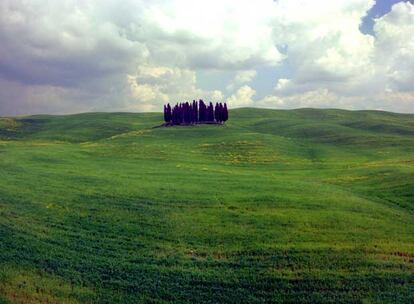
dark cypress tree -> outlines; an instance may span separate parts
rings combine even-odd
[[[182,123],[185,124],[186,122],[186,104],[184,103],[182,103]]]
[[[226,103],[224,103],[223,112],[223,122],[226,122],[228,119],[228,111]]]
[[[188,114],[187,107],[187,103],[183,103],[183,122],[184,124],[188,123]]]
[[[175,124],[179,124],[180,122],[180,109],[179,104],[176,104],[175,108],[176,110],[176,115]]]
[[[188,112],[189,110],[189,123],[192,124],[193,124],[193,106],[191,102],[187,104],[189,104]]]
[[[175,105],[173,109],[172,115],[173,117],[172,116],[172,121],[174,125],[179,124],[179,112],[178,114],[179,110],[178,105]]]
[[[180,103],[179,108],[179,124],[182,124],[184,119],[183,120],[184,116],[183,105],[184,104]]]
[[[164,105],[164,121],[173,125],[186,124],[195,124],[199,123],[212,122],[223,123],[228,120],[228,111],[226,103],[221,103],[216,102],[214,106],[212,102],[210,102],[207,104],[202,100],[200,98],[199,102],[193,100],[193,102],[184,102],[178,103],[172,108],[170,104]]]
[[[204,122],[206,119],[205,114],[206,108],[204,103],[203,100],[200,99],[199,102],[199,122]]]
[[[204,119],[205,121],[209,121],[209,114],[210,116],[209,111],[209,105],[207,102],[205,105],[205,110]]]
[[[207,111],[209,111],[208,106],[210,106],[206,103],[204,107],[204,121],[208,121],[209,112]]]
[[[214,120],[214,107],[212,103],[213,102],[210,102],[208,108],[208,120],[209,122],[213,122]]]
[[[223,111],[222,104],[220,103],[217,104],[217,108],[216,112],[218,113],[215,113],[217,117],[216,120],[217,122],[222,123],[222,117]]]
[[[185,103],[187,104],[187,110],[188,124],[191,124],[192,122],[192,108],[190,103],[189,102]]]
[[[176,111],[176,115],[175,124],[178,125],[181,123],[181,104],[177,104],[175,107]]]
[[[172,124],[175,125],[177,121],[177,110],[175,105],[172,110]]]
[[[204,109],[204,115],[203,119],[204,117],[203,121],[208,121],[209,119],[209,105],[207,104],[205,104]]]
[[[166,108],[167,114],[167,122],[171,122],[172,118],[171,107],[169,103],[168,103]]]
[[[182,103],[180,103],[180,124],[184,123],[184,104]]]
[[[184,120],[186,124],[190,123],[190,111],[188,102],[187,101],[184,105],[184,109],[185,115]]]
[[[187,121],[187,114],[186,107],[186,103],[182,103],[182,122],[184,125]]]
[[[184,105],[184,122],[185,124],[189,124],[191,122],[189,104],[187,101]]]
[[[214,113],[214,117],[216,122],[220,122],[221,120],[220,113],[221,115],[220,110],[220,108],[219,103],[216,102]]]
[[[193,123],[197,123],[198,121],[198,105],[196,101],[194,99],[193,102]]]
[[[199,100],[198,105],[198,121],[202,121],[203,119],[203,106],[201,102],[201,100]]]
[[[172,119],[172,124],[175,124],[176,122],[176,108],[175,105],[172,109],[172,117],[171,121]]]
[[[209,104],[205,104],[204,117],[204,121],[208,121],[209,119]]]

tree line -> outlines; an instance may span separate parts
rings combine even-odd
[[[214,107],[212,102],[207,104],[202,100],[196,101],[191,102],[178,103],[172,108],[169,103],[166,105],[164,105],[164,120],[167,124],[174,125],[187,124],[210,123],[219,123],[221,124],[228,120],[228,111],[226,103],[216,103]]]

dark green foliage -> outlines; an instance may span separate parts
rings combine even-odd
[[[220,103],[216,103],[215,108],[211,102],[210,102],[208,106],[201,100],[197,103],[194,99],[192,103],[187,102],[181,103],[176,104],[172,110],[169,104],[164,105],[164,120],[167,126],[170,125],[186,125],[202,123],[222,123],[228,119],[227,108],[226,103],[224,106]]]
[[[229,118],[228,113],[227,105],[225,104],[224,104],[222,117],[222,121],[226,122],[228,119]]]
[[[191,128],[154,128],[162,118],[162,114],[94,113],[64,116],[36,116],[20,118],[0,118],[0,303],[339,303],[413,303],[414,255],[414,116],[382,112],[303,109],[288,111],[252,109],[231,110],[231,118],[225,126],[197,125]],[[207,115],[206,109],[200,103],[199,116]],[[188,105],[195,114],[193,103]]]
[[[199,121],[198,108],[198,104],[194,99],[192,104],[193,114],[193,122],[197,123]]]
[[[214,108],[212,103],[210,102],[208,107],[207,110],[207,120],[211,122],[215,121],[214,120]]]
[[[199,122],[203,122],[207,121],[207,112],[206,114],[207,109],[205,104],[203,100],[200,99],[199,102]]]
[[[170,123],[172,119],[172,112],[170,104],[169,103],[166,105],[164,105],[164,120],[166,123]]]

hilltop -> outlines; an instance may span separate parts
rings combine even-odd
[[[277,110],[243,108],[230,111],[225,125],[197,125],[185,127],[153,128],[163,122],[162,113],[88,113],[62,116],[42,115],[0,119],[0,303],[26,302],[95,303],[179,302],[190,303],[365,302],[413,303],[414,250],[414,114],[399,114],[386,112],[307,109]]]

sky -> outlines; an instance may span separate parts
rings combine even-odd
[[[128,111],[135,112],[162,111],[162,104],[203,98],[206,101],[226,101],[230,107],[257,107],[287,109],[304,107],[382,110],[405,113],[414,113],[414,2],[390,0],[222,0],[199,1],[179,0],[68,0],[55,1],[34,0],[1,0],[0,5],[0,116],[35,114],[43,113],[60,114],[96,111]]]

